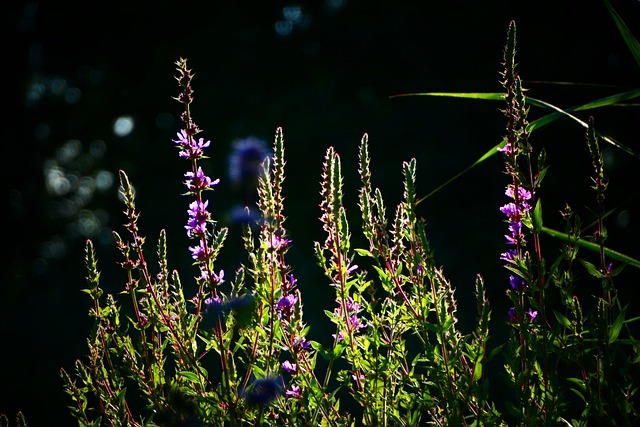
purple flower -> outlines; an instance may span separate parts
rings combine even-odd
[[[530,200],[532,196],[531,192],[527,190],[523,187],[522,186],[518,186],[518,198],[514,197],[515,192],[514,191],[514,187],[511,183],[510,185],[508,185],[506,189],[505,194],[509,197],[522,202],[528,200]]]
[[[206,266],[201,266],[200,273],[200,278],[204,281],[214,286],[214,287],[224,282],[224,271],[222,270],[217,274],[214,272],[207,269]]]
[[[512,323],[517,323],[521,320],[516,311],[515,307],[513,307],[509,309],[508,314],[509,321]],[[530,324],[532,322],[537,318],[538,312],[534,311],[530,308],[529,308],[526,313],[525,313]]]
[[[189,206],[188,214],[189,218],[185,227],[187,230],[187,235],[190,237],[201,236],[205,235],[207,222],[210,220],[210,213],[207,211],[208,201],[202,202],[195,200]]]
[[[222,305],[222,301],[220,298],[216,297],[209,297],[204,300],[205,310],[206,311],[208,311],[212,309],[217,310],[215,309],[220,309]]]
[[[500,259],[507,262],[513,262],[515,259],[517,255],[517,250],[515,249],[510,249],[506,252],[502,253]]]
[[[311,350],[312,347],[310,342],[303,337],[299,337],[294,340],[293,345],[293,351],[296,352],[307,351]]]
[[[198,246],[188,247],[192,254],[192,258],[197,261],[202,262],[206,261],[212,254],[211,249],[207,247],[205,240],[200,240]]]
[[[361,304],[354,301],[352,297],[348,297],[345,301],[344,305],[346,310],[347,318],[347,330],[353,332],[357,332],[362,329],[367,327],[368,323],[357,316],[361,309]],[[340,319],[344,317],[341,300],[338,297],[337,301],[339,304],[334,311],[335,316]],[[338,331],[338,333],[333,335],[335,339],[340,343],[345,337],[344,331]]]
[[[293,385],[290,389],[286,391],[286,396],[288,397],[292,397],[297,398],[301,396],[300,386]]]
[[[508,155],[512,155],[514,153],[513,146],[510,142],[506,142],[504,146],[502,148],[498,147],[497,150],[498,151],[504,153]]]
[[[288,274],[286,277],[288,287],[291,289],[295,287],[297,282],[297,280],[294,276],[293,274]]]
[[[186,179],[185,184],[190,191],[200,191],[205,190],[219,183],[219,179],[212,181],[209,177],[205,175],[201,167],[198,167],[197,172],[186,172],[185,175]]]
[[[522,291],[525,287],[525,282],[523,278],[519,276],[515,276],[511,275],[509,279],[511,289],[512,289],[516,291]]]
[[[284,311],[289,310],[298,302],[298,297],[292,294],[287,295],[281,298],[280,299],[276,305],[279,311],[280,310]]]
[[[272,235],[269,240],[268,239],[266,243],[267,247],[276,251],[279,251],[285,248],[291,242],[290,240],[276,235]]]
[[[522,224],[523,223],[519,221],[515,221],[510,223],[508,228],[511,232],[513,236],[516,236],[521,234]]]
[[[297,365],[293,363],[292,363],[287,360],[282,363],[282,369],[286,371],[286,372],[293,373],[297,372]]]
[[[293,294],[289,294],[282,297],[276,304],[276,309],[278,314],[278,318],[286,320],[290,318],[293,313],[293,309],[298,300],[297,296]]]
[[[140,313],[139,316],[139,324],[143,329],[148,323],[148,318],[142,313]]]
[[[245,139],[240,139],[233,142],[232,147],[232,151],[229,157],[229,177],[232,182],[239,183],[246,179],[253,179],[259,175],[262,162],[271,155],[271,151],[267,147],[266,143],[262,140],[254,137],[250,137]]]
[[[515,221],[510,223],[508,228],[512,235],[505,235],[508,244],[512,244],[514,245],[521,244],[525,244],[525,235],[521,232],[522,226],[522,222],[518,221]]]
[[[210,145],[210,141],[206,141],[202,138],[200,138],[196,141],[195,137],[190,137],[186,131],[187,130],[181,130],[178,134],[177,132],[178,139],[173,141],[177,144],[180,149],[179,155],[180,157],[192,160],[202,158],[203,156],[203,150]]]
[[[500,208],[500,211],[504,214],[510,219],[518,219],[521,212],[515,203],[508,203]]]

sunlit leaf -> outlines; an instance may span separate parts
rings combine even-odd
[[[556,318],[560,324],[566,328],[571,328],[571,324],[568,318],[561,313],[556,310],[552,310]]]
[[[536,205],[533,211],[532,219],[533,231],[535,234],[539,234],[543,226],[541,199],[537,199]]]
[[[199,379],[197,375],[195,373],[187,371],[176,372],[177,375],[182,377],[193,383],[199,383]]]
[[[618,337],[622,327],[624,323],[624,319],[626,310],[626,306],[619,314],[616,319],[612,325],[609,335],[609,343],[612,343],[616,341]]]

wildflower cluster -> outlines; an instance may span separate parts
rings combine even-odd
[[[75,405],[70,409],[81,426],[149,426],[164,425],[233,426],[249,425],[372,426],[588,425],[609,422],[627,426],[640,420],[638,396],[639,345],[629,324],[640,318],[629,318],[613,283],[622,269],[609,260],[613,257],[640,268],[640,262],[606,248],[604,161],[592,120],[588,125],[587,143],[594,167],[593,187],[596,192],[596,230],[585,239],[579,218],[568,205],[561,213],[567,224],[566,234],[543,227],[539,188],[547,169],[544,149],[532,160],[534,150],[529,140],[532,128],[527,120],[528,100],[515,67],[515,23],[510,23],[502,73],[507,122],[505,138],[499,147],[505,165],[507,202],[500,208],[506,224],[506,250],[500,257],[509,273],[507,292],[511,307],[496,318],[510,327],[507,341],[489,346],[492,314],[482,276],[475,280],[476,314],[466,331],[459,326],[455,289],[436,262],[428,239],[426,222],[420,215],[416,159],[402,163],[403,196],[389,219],[382,192],[374,186],[366,133],[360,141],[358,166],[361,184],[358,199],[364,247],[352,247],[352,231],[344,202],[342,162],[334,147],[327,148],[321,170],[319,218],[325,238],[314,243],[316,260],[335,296],[335,306],[324,311],[331,329],[315,328],[304,320],[302,289],[313,284],[289,264],[288,253],[294,243],[287,228],[284,204],[285,158],[283,128],[277,128],[271,152],[253,138],[235,144],[230,183],[253,181],[257,215],[247,205],[243,233],[244,252],[233,275],[215,267],[228,230],[218,227],[205,194],[220,182],[206,175],[205,150],[211,147],[192,118],[193,76],[185,58],[177,61],[182,127],[173,141],[180,157],[190,163],[183,180],[189,200],[185,227],[195,271],[188,273],[197,288],[188,300],[178,271],[169,269],[166,231],[159,231],[156,269],[148,265],[133,188],[125,172],[119,171],[128,239],[113,233],[120,254],[127,305],[102,291],[93,242],[86,243],[87,289],[96,325],[88,341],[88,358],[76,362],[75,376],[62,370],[65,388]],[[546,262],[542,252],[542,233],[562,238],[566,246],[554,262]],[[579,264],[602,286],[601,295],[586,295],[575,286]],[[595,264],[577,254],[585,247],[600,254]],[[496,368],[493,357],[502,352],[503,369]],[[505,388],[513,393],[506,399],[497,390]],[[596,310],[584,310],[586,298]]]

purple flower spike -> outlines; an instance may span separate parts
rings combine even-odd
[[[203,152],[205,148],[209,147],[211,141],[206,141],[202,138],[199,138],[196,142],[196,138],[190,137],[185,130],[181,130],[178,134],[177,132],[178,139],[173,141],[177,144],[180,149],[179,156],[191,160],[198,159],[203,157]]]
[[[186,172],[185,175],[186,179],[185,184],[190,191],[200,191],[205,190],[219,183],[219,178],[213,181],[206,175],[204,173],[201,167],[198,167],[197,172]]]

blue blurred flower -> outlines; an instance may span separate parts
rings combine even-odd
[[[272,154],[265,141],[255,137],[247,137],[249,138],[235,140],[232,144],[232,150],[229,159],[229,177],[232,182],[238,184],[247,179],[252,180],[256,178],[259,174],[261,165],[264,160]]]
[[[270,404],[274,400],[283,393],[282,381],[281,379],[272,377],[273,378],[256,379],[243,394],[248,403],[263,406]]]

